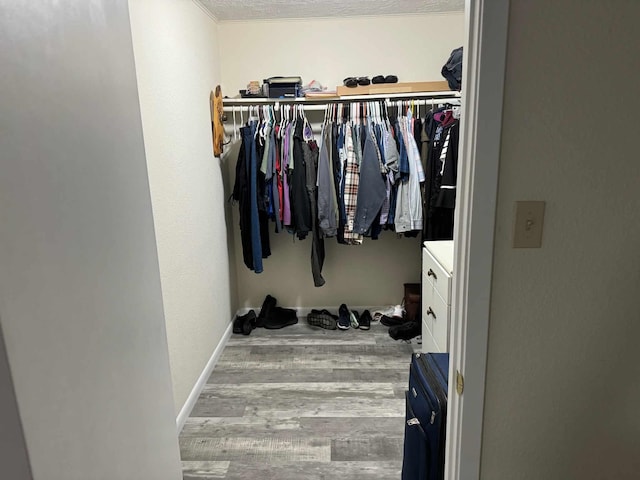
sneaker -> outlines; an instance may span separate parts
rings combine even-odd
[[[318,327],[326,329],[335,330],[337,327],[337,321],[338,317],[332,314],[327,310],[316,310],[312,309],[311,312],[307,316],[307,322],[309,325]]]
[[[404,310],[402,305],[393,305],[386,308],[379,310],[374,311],[372,319],[375,321],[381,321],[383,316],[392,317],[397,317],[401,318],[404,317]]]
[[[256,327],[264,327],[265,322],[269,319],[272,314],[273,310],[276,308],[277,300],[273,297],[271,295],[267,295],[264,300],[259,314],[256,320]]]
[[[337,327],[342,330],[346,330],[350,328],[351,324],[349,308],[345,304],[341,304],[339,308],[339,315]]]
[[[389,327],[398,326],[407,323],[406,319],[402,317],[389,316],[383,315],[380,320],[381,324]]]
[[[249,335],[252,330],[256,328],[256,316],[254,310],[250,310],[247,314],[240,316],[236,317],[233,323],[233,333],[240,334]]]
[[[409,340],[416,337],[421,334],[421,322],[414,321],[410,321],[402,325],[391,327],[389,330],[389,336],[395,340]]]
[[[359,328],[362,330],[368,330],[370,329],[371,317],[369,310],[365,310],[359,320]]]
[[[354,310],[350,310],[350,326],[355,329],[359,328],[359,314],[358,312]]]

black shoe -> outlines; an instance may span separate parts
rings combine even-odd
[[[272,311],[270,316],[264,320],[264,328],[269,329],[279,329],[288,326],[293,325],[298,323],[298,319],[295,310],[279,307],[274,307]]]
[[[405,324],[408,320],[402,317],[398,317],[394,316],[390,317],[383,314],[379,322],[383,325],[390,327],[397,326]]]
[[[409,340],[418,336],[421,335],[421,322],[412,321],[406,323],[403,325],[391,327],[389,330],[389,336],[395,340]]]
[[[307,323],[312,326],[322,327],[320,328],[335,330],[337,327],[337,321],[338,317],[332,314],[326,309],[318,310],[312,309],[311,312],[307,316]]]
[[[256,328],[256,316],[254,310],[250,310],[247,314],[238,317],[234,320],[233,327],[233,333],[240,334],[249,335],[252,330]]]
[[[348,330],[351,325],[350,312],[346,304],[341,304],[339,308],[339,316],[338,323],[337,327],[342,330]]]
[[[277,301],[275,298],[270,295],[267,295],[264,300],[259,314],[256,321],[256,327],[264,327],[265,322],[271,315],[273,311],[276,307]]]
[[[369,311],[370,310],[365,310],[359,319],[359,328],[362,330],[368,330],[370,329],[371,319],[371,315]]]
[[[350,88],[353,88],[358,86],[358,85],[362,86],[366,86],[370,84],[371,82],[368,77],[348,77],[343,80],[344,85]]]

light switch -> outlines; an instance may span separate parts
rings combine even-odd
[[[513,241],[513,248],[540,248],[542,243],[542,238],[544,215],[545,205],[545,201],[517,201],[515,208],[515,219]]]

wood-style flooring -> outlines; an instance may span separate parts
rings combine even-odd
[[[399,479],[401,471],[405,409],[404,392],[407,387],[411,352],[419,350],[419,345],[395,341],[388,336],[387,328],[377,323],[369,330],[326,330],[308,326],[302,315],[298,324],[279,330],[256,329],[249,336],[232,335],[180,436],[184,479],[269,480],[386,480]]]

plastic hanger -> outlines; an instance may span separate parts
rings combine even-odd
[[[236,122],[235,111],[235,106],[232,106],[233,125],[234,139],[234,141],[237,141]]]

